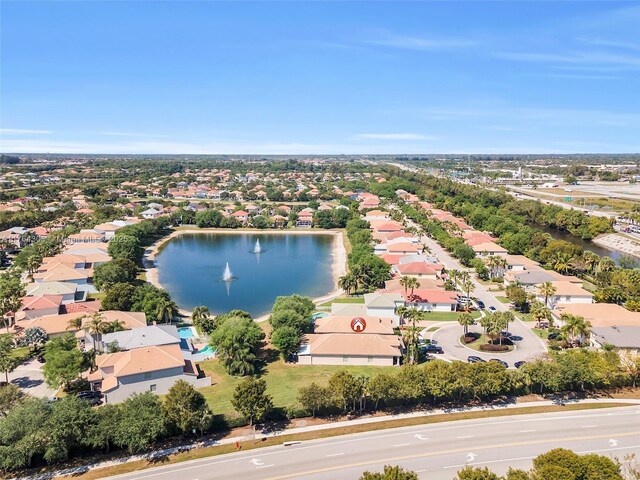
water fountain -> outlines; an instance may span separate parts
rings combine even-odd
[[[232,273],[229,266],[229,264],[227,261],[226,266],[223,275],[223,281],[228,282],[232,281],[233,277],[232,278]]]
[[[261,253],[262,250],[261,247],[259,240],[260,239],[257,239],[254,248],[253,253],[257,254]]]

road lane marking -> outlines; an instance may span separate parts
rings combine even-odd
[[[525,433],[536,432],[536,430],[534,429],[530,429],[532,430],[522,430],[518,433]]]
[[[394,447],[401,447],[411,445],[411,443],[403,443],[401,444],[396,444],[392,446]]]
[[[357,442],[364,440],[372,440],[400,435],[406,435],[406,430],[418,428],[424,433],[445,430],[452,430],[458,428],[466,429],[475,427],[503,425],[527,422],[539,422],[543,420],[574,420],[582,418],[591,418],[607,416],[601,413],[592,413],[584,414],[580,411],[578,415],[562,414],[565,416],[556,416],[559,412],[548,412],[540,414],[533,414],[537,418],[520,418],[498,422],[493,418],[486,419],[484,423],[466,423],[470,420],[456,420],[457,425],[425,429],[426,425],[418,425],[410,427],[395,427],[404,430],[400,432],[378,435],[368,435],[372,432],[365,432],[348,435],[353,438],[339,441],[333,440],[341,436],[308,442],[306,446],[297,447],[296,451]],[[193,460],[181,463],[182,467],[178,469],[176,464],[152,468],[149,474],[141,475],[134,475],[136,480],[154,477],[168,470],[175,472],[185,471],[197,468],[239,461],[248,460],[253,457],[236,453],[225,459],[208,462],[206,458]],[[275,447],[268,447],[273,451],[265,451],[261,457],[281,454],[284,452]],[[612,414],[616,416],[622,416],[637,415],[640,410],[636,410],[628,413],[624,412]],[[629,408],[629,405],[622,405],[614,409],[622,409]],[[122,474],[123,478],[131,474]]]
[[[598,426],[596,425],[583,425],[585,426],[581,426],[581,428],[594,428]]]
[[[344,455],[344,453],[335,453],[333,454],[329,454],[325,456],[330,457],[340,456]]]
[[[261,465],[256,468],[258,469],[272,467],[275,465],[273,464],[269,464],[267,465]]]
[[[458,439],[463,439],[472,438],[475,436],[473,435],[468,435],[464,436],[460,436],[456,437]]]
[[[283,480],[293,478],[298,478],[317,474],[382,463],[393,463],[405,460],[468,452],[468,449],[452,449],[443,451],[431,451],[419,454],[407,455],[383,459],[379,458],[347,465],[328,467],[306,471],[292,473],[266,479],[267,480]],[[592,440],[605,438],[609,435],[595,435],[588,437],[584,436],[574,437],[562,437],[524,442],[515,442],[500,444],[478,446],[475,450],[487,450],[523,446],[539,445],[551,443]],[[624,436],[640,436],[640,431],[631,432],[618,434],[619,437]],[[626,448],[628,449],[634,447],[619,447],[618,449]],[[479,463],[489,463],[487,462],[476,462]],[[598,450],[593,451],[598,453]]]

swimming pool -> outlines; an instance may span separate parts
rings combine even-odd
[[[198,351],[197,353],[199,354],[203,354],[207,356],[211,356],[215,354],[215,352],[210,345],[208,345]]]
[[[183,339],[188,339],[194,337],[195,335],[193,328],[194,327],[183,327],[177,329],[180,338]]]

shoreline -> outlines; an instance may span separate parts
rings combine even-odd
[[[640,258],[640,242],[635,241],[619,233],[610,233],[601,235],[591,240],[593,243],[609,250],[623,254],[630,255],[637,258]]]
[[[159,274],[155,261],[163,246],[174,238],[187,234],[215,234],[238,235],[247,234],[258,235],[262,234],[267,235],[275,234],[284,235],[290,234],[297,235],[329,235],[334,237],[331,254],[332,260],[332,275],[334,283],[334,289],[326,294],[312,299],[316,305],[329,301],[343,294],[343,290],[338,287],[338,279],[346,273],[346,262],[347,258],[343,230],[323,230],[301,229],[294,230],[252,229],[188,228],[181,230],[176,230],[161,238],[144,250],[142,261],[146,281],[159,288],[164,289],[159,280]],[[257,322],[262,322],[268,319],[270,312],[253,319]],[[180,308],[180,314],[188,318],[192,315],[190,311]]]

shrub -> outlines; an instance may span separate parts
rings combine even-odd
[[[491,352],[504,352],[509,351],[509,346],[505,345],[504,345],[483,344],[478,348],[482,351]]]

